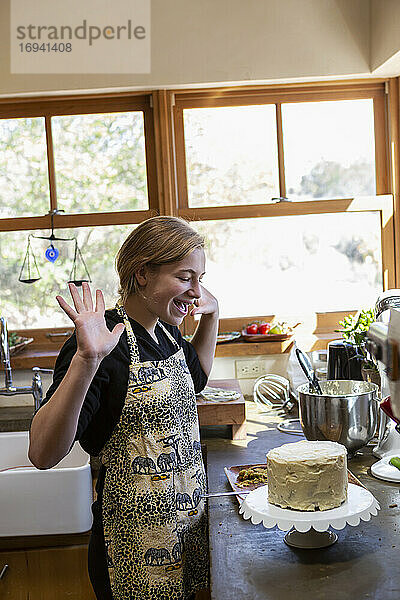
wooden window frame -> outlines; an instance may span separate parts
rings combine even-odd
[[[67,96],[55,99],[43,97],[32,100],[0,101],[0,119],[25,118],[41,117],[45,119],[48,175],[49,179],[49,211],[57,209],[57,196],[52,133],[51,128],[51,116],[78,115],[120,112],[143,112],[144,119],[146,163],[149,209],[114,212],[99,212],[91,213],[79,212],[66,214],[58,213],[54,215],[54,225],[55,229],[96,226],[132,224],[139,223],[149,217],[158,213],[158,185],[156,148],[151,94],[134,94],[130,93],[93,96]],[[0,231],[16,231],[46,229],[51,228],[51,217],[50,213],[42,216],[26,216],[7,218],[0,218]]]
[[[384,290],[396,286],[395,236],[394,216],[399,202],[389,194],[394,194],[392,173],[395,169],[389,165],[389,138],[395,139],[396,130],[392,120],[396,119],[394,107],[398,104],[398,84],[388,88],[385,80],[343,82],[262,87],[258,86],[239,88],[187,91],[176,91],[173,96],[173,105],[177,192],[176,214],[190,221],[224,220],[233,219],[348,212],[376,211],[380,213],[382,239],[382,273]],[[276,110],[278,164],[280,197],[286,196],[281,105],[289,103],[351,100],[372,98],[374,110],[376,190],[377,197],[367,197],[339,199],[313,200],[288,203],[239,205],[241,206],[189,207],[188,200],[183,113],[184,109],[269,104],[275,104]],[[327,326],[332,332],[343,315],[343,310],[315,314],[316,331],[327,331]],[[255,318],[270,319],[271,315],[256,317],[249,315],[240,318],[220,320],[219,331],[240,330],[243,324]],[[193,333],[195,326],[194,318],[186,318],[184,331],[188,334]],[[388,136],[388,121],[393,132]],[[390,115],[388,108],[391,102],[393,108]]]
[[[117,212],[73,213],[58,213],[53,215],[54,229],[65,229],[81,227],[110,226],[137,224],[150,217],[163,212],[159,205],[159,197],[162,180],[160,176],[160,145],[155,132],[155,116],[158,112],[153,109],[153,100],[157,94],[139,92],[141,93],[127,93],[91,95],[68,95],[60,97],[40,97],[32,99],[21,98],[12,100],[6,99],[0,100],[0,119],[25,118],[41,117],[45,119],[46,146],[49,186],[49,213],[45,215],[0,218],[0,232],[50,229],[52,223],[50,211],[57,209],[57,197],[53,142],[50,117],[64,115],[77,115],[143,111],[144,122],[146,167],[149,208],[144,210],[121,211]],[[33,354],[32,358],[17,357],[12,361],[16,368],[30,368],[33,364],[44,367],[51,366],[65,338],[65,332],[72,332],[73,328],[67,326],[58,328],[17,329],[17,333],[30,337],[35,331],[34,340],[27,354]]]
[[[59,214],[54,215],[54,228],[66,228],[112,225],[135,224],[157,214],[178,215],[191,221],[235,218],[279,216],[333,212],[376,210],[380,212],[382,225],[382,253],[384,289],[400,286],[400,279],[394,249],[400,247],[400,228],[397,223],[400,210],[399,111],[399,79],[362,80],[286,85],[228,87],[191,90],[162,90],[116,93],[53,96],[49,97],[0,99],[0,118],[45,117],[48,154],[50,199],[49,207],[52,211],[57,205],[51,130],[51,117],[56,115],[89,114],[144,110],[149,209],[136,211]],[[321,200],[280,204],[228,206],[200,208],[188,208],[183,128],[183,108],[251,105],[264,103],[276,105],[278,159],[280,195],[285,196],[285,187],[281,103],[357,99],[374,98],[376,183],[377,194],[382,198],[356,198]],[[6,218],[0,220],[0,231],[19,231],[51,228],[50,214],[41,216]],[[316,331],[332,331],[344,313],[339,311],[315,314]],[[239,320],[221,319],[220,331],[239,327]],[[185,333],[192,333],[195,320],[187,318],[185,322]],[[241,322],[255,318],[251,316],[239,318]],[[50,331],[38,328],[37,333]]]

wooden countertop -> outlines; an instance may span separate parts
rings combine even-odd
[[[15,431],[20,431],[28,430],[29,428],[33,413],[33,406],[0,407],[0,432]],[[240,398],[236,400],[230,400],[229,403],[223,403],[219,404],[214,402],[210,402],[200,397],[197,401],[197,404],[202,407],[206,407],[215,409],[221,406],[244,405],[244,400],[239,383],[236,379],[222,379],[220,380],[210,380],[208,385],[212,387],[220,387],[225,389],[238,391],[240,394]]]
[[[249,343],[237,341],[217,345],[215,356],[218,357],[281,354],[289,352],[293,344],[293,338],[282,342],[257,342]],[[59,352],[60,351],[48,351],[44,350],[38,351],[27,349],[11,359],[11,365],[14,370],[30,369],[35,366],[53,369]]]
[[[235,391],[239,393],[240,397],[236,399],[229,400],[229,404],[229,405],[242,404],[244,403],[244,397],[240,387],[239,381],[236,379],[219,379],[217,380],[209,380],[207,386],[217,388],[225,389],[231,391]],[[219,404],[205,399],[198,395],[197,400],[197,405],[218,406]],[[220,403],[226,405],[227,407],[228,403]]]
[[[217,344],[215,357],[230,357],[243,356],[284,354],[289,353],[293,345],[294,337],[281,342],[246,342],[239,340],[227,343]],[[35,366],[53,369],[59,352],[59,349],[45,350],[27,346],[27,348],[15,356],[11,358],[11,364],[12,368],[17,370],[30,369]],[[306,351],[325,349],[330,341],[341,338],[337,333],[329,332],[323,333],[315,333],[296,335],[296,340],[301,348]]]

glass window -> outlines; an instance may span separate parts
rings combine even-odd
[[[282,104],[282,114],[286,191],[288,198],[294,200],[304,200],[314,198],[350,198],[356,196],[376,195],[375,172],[374,118],[372,98],[357,100],[294,103]]]
[[[71,304],[71,299],[67,285],[72,270],[74,255],[74,243],[66,241],[55,241],[53,246],[59,250],[59,258],[53,264],[45,259],[44,253],[50,242],[46,240],[31,238],[31,247],[35,256],[41,279],[32,284],[20,283],[19,278],[24,259],[29,232],[36,236],[49,236],[49,230],[44,231],[0,232],[0,297],[1,313],[7,320],[9,328],[45,328],[71,325],[71,321],[58,306],[55,296],[60,294]],[[73,229],[55,230],[56,237],[71,238],[76,237],[92,281],[91,286],[93,293],[96,288],[102,289],[107,307],[113,307],[118,297],[118,279],[115,269],[115,257],[118,250],[135,225],[87,227]],[[77,261],[76,278],[85,278],[86,273],[82,261]],[[31,254],[31,267],[33,263]]]
[[[380,216],[378,212],[369,212],[226,220],[196,222],[191,225],[206,237],[206,273],[203,284],[219,299],[221,318],[243,316],[277,314],[284,318],[291,314],[356,309],[373,306],[382,288],[382,273]]]
[[[272,197],[279,197],[279,182],[277,152],[276,114],[275,105],[220,107],[183,110],[188,196],[189,207],[197,207],[269,203]]]
[[[144,210],[148,208],[148,202],[143,112],[129,112],[125,113],[97,114],[52,117],[58,207],[70,213],[82,212]]]
[[[17,119],[0,119],[0,217],[28,216],[48,213],[50,207],[47,162],[45,123],[44,118],[19,118]]]

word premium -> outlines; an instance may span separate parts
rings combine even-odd
[[[40,25],[17,26],[17,39],[24,40],[61,40],[70,39],[89,40],[90,47],[94,41],[103,38],[108,40],[125,38],[130,39],[144,40],[146,36],[146,31],[144,27],[140,25],[133,27],[131,20],[129,18],[126,25],[122,25],[112,26],[108,25],[101,27],[94,25],[88,25],[86,19],[81,24],[74,28],[70,26]]]

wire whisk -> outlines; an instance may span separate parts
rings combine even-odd
[[[267,374],[258,378],[255,382],[253,390],[253,399],[261,412],[279,411],[283,409],[290,411],[294,405],[290,397],[290,382],[285,378],[275,374]]]

